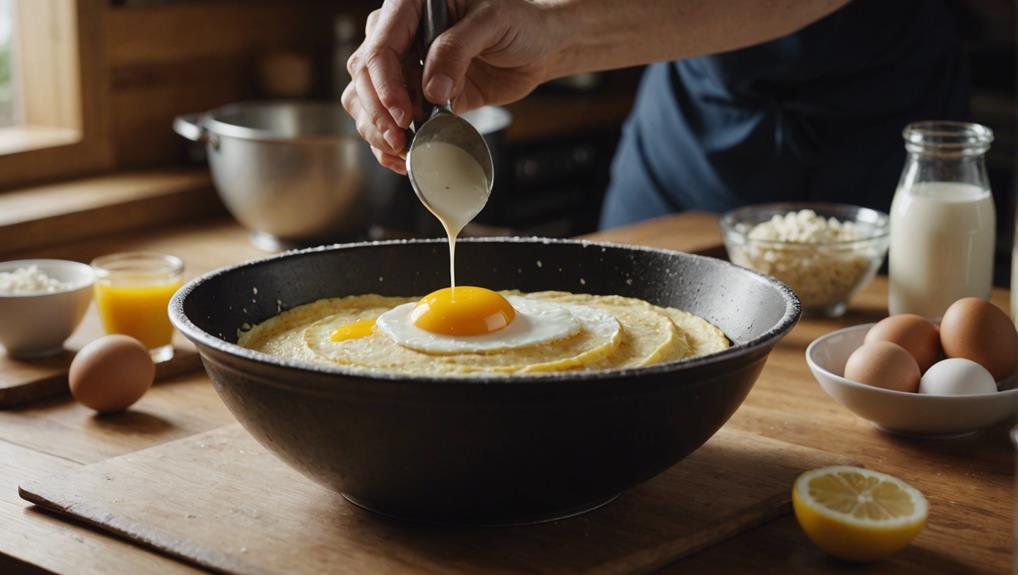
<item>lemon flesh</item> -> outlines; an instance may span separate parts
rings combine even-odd
[[[906,547],[922,528],[928,516],[928,505],[924,496],[912,486],[901,480],[886,474],[853,466],[832,466],[805,472],[796,479],[792,492],[793,508],[798,522],[811,541],[822,549],[839,558],[852,561],[872,561],[886,557]]]

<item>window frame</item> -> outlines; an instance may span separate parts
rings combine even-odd
[[[29,6],[35,15],[50,10],[40,18],[15,21],[16,56],[19,68],[35,58],[48,58],[46,69],[50,74],[21,75],[20,92],[25,125],[0,129],[0,149],[0,190],[46,181],[104,171],[114,167],[114,155],[110,127],[108,73],[105,63],[105,0],[15,0],[16,11]],[[54,18],[70,31],[65,39],[71,46],[38,41],[52,33]]]

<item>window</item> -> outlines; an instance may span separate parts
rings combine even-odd
[[[112,165],[112,151],[106,135],[105,93],[106,85],[101,75],[102,21],[106,0],[0,0],[0,189],[102,169]]]
[[[12,41],[11,37],[13,30],[13,5],[12,0],[0,0],[0,127],[8,127],[15,124],[15,104],[13,99],[16,88],[12,68]]]

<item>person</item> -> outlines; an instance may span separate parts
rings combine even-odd
[[[746,204],[773,201],[844,202],[887,210],[905,158],[901,130],[910,122],[925,119],[963,119],[967,114],[967,72],[950,9],[945,0],[643,0],[634,3],[611,0],[448,0],[451,27],[436,39],[426,58],[421,79],[424,95],[430,102],[453,102],[455,111],[508,103],[523,97],[544,81],[576,73],[648,64],[617,150],[601,219],[602,227],[616,226],[672,212],[693,209],[720,212]],[[388,0],[367,19],[366,39],[347,63],[352,79],[341,100],[381,164],[403,174],[411,105],[402,64],[412,46],[421,15],[421,0]]]

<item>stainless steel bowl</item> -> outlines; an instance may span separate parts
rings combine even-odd
[[[174,121],[174,130],[185,138],[206,143],[208,161],[215,187],[230,213],[252,232],[256,245],[268,249],[325,243],[360,236],[390,207],[395,196],[405,191],[405,179],[378,165],[365,142],[358,135],[353,121],[338,102],[269,101],[232,104],[204,113],[179,116]],[[509,114],[503,109],[485,108],[465,116],[486,136],[505,129],[509,122]]]

